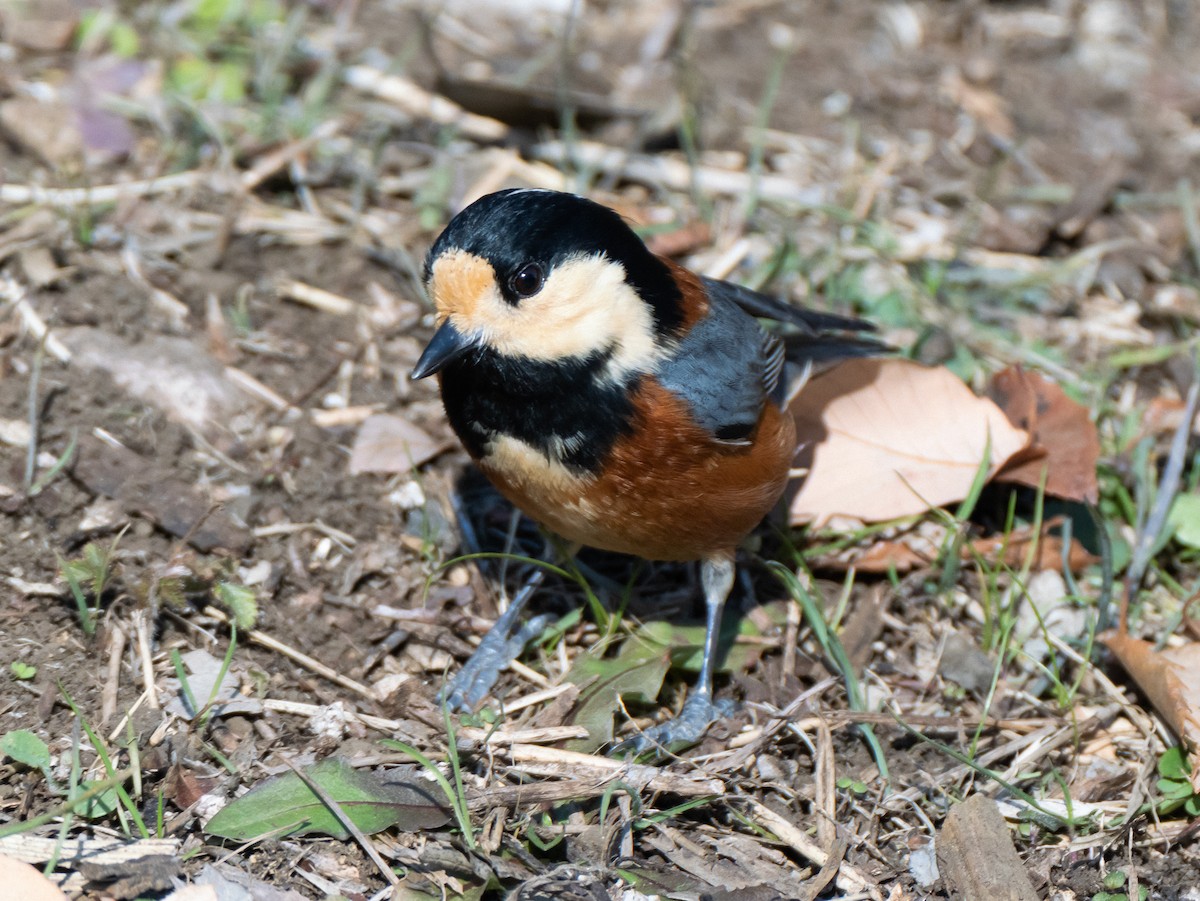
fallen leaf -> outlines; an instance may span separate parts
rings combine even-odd
[[[0,885],[4,885],[4,894],[11,898],[19,898],[23,901],[66,901],[66,895],[37,869],[33,866],[4,855],[0,855]]]
[[[76,121],[90,165],[107,162],[129,155],[136,147],[136,135],[127,118],[111,108],[115,101],[156,96],[161,92],[161,66],[152,62],[108,56],[95,58],[83,57],[78,59],[67,92],[76,115]]]
[[[1031,567],[1035,571],[1049,570],[1062,571],[1064,563],[1063,541],[1061,536],[1050,531],[1061,526],[1061,520],[1044,522],[1041,537],[1035,536],[1032,525],[1014,529],[1006,535],[975,539],[964,550],[963,556],[965,560],[977,555],[989,561],[1002,561],[1006,566],[1017,569],[1024,566],[1031,550],[1031,542],[1038,541]],[[1089,553],[1077,539],[1072,538],[1066,559],[1067,568],[1072,572],[1077,572],[1097,562],[1099,558]]]
[[[367,473],[397,473],[408,472],[437,456],[449,446],[449,441],[437,439],[401,417],[383,413],[373,415],[364,421],[356,435],[349,463],[349,470],[352,475]]]
[[[924,536],[908,534],[897,539],[875,540],[864,546],[845,548],[833,553],[810,557],[806,557],[806,563],[816,570],[832,570],[845,571],[852,568],[862,573],[906,573],[918,567],[932,564],[937,555],[937,546],[929,546],[928,540]]]
[[[810,471],[790,507],[790,523],[821,525],[838,514],[874,523],[909,516],[965,498],[986,456],[988,477],[1031,442],[1028,433],[1012,425],[991,399],[977,397],[948,369],[926,367],[905,359],[850,359],[811,380],[792,403],[801,449],[797,464]]]
[[[995,480],[1038,488],[1045,474],[1045,491],[1054,496],[1076,501],[1094,503],[1098,502],[1098,487],[1096,471],[1100,450],[1099,438],[1088,409],[1067,396],[1060,387],[1039,374],[1016,367],[1009,367],[993,377],[988,392],[1013,425],[1030,433],[1036,446],[1044,453],[1036,458],[1013,461],[996,474]]]
[[[905,532],[892,538],[874,540],[864,545],[840,549],[836,552],[810,558],[807,563],[815,569],[848,570],[852,568],[862,573],[905,573],[917,568],[930,565],[937,559],[946,536],[944,528],[938,536],[932,536],[924,530]],[[967,562],[980,557],[990,563],[1002,562],[1008,567],[1019,569],[1025,565],[1034,536],[1031,525],[1013,529],[1008,534],[976,538],[962,546],[961,558]],[[1060,518],[1044,523],[1031,569],[1035,571],[1048,570],[1062,571],[1063,566],[1063,545],[1061,536],[1053,532],[1061,526]],[[1066,562],[1071,572],[1078,572],[1098,561],[1076,538],[1072,539]]]
[[[165,897],[163,901],[221,901],[216,888],[210,885],[188,885],[180,888]]]
[[[1179,428],[1186,406],[1182,398],[1158,396],[1150,400],[1141,417],[1140,426],[1128,439],[1120,452],[1124,454],[1130,452],[1134,446],[1146,437],[1173,433]],[[1200,432],[1200,416],[1192,425],[1193,434]]]
[[[657,696],[670,664],[669,650],[656,643],[626,640],[616,657],[606,659],[601,648],[595,647],[578,656],[565,676],[564,681],[580,686],[577,704],[565,724],[582,726],[588,730],[588,738],[571,740],[564,746],[569,750],[590,753],[613,739],[613,717],[623,697],[633,698],[643,703],[651,703]]]
[[[1200,665],[1200,643],[1195,642],[1161,651],[1152,644],[1114,629],[1098,637],[1116,657],[1157,711],[1188,749],[1193,787],[1200,791]]]
[[[206,864],[195,879],[195,886],[213,891],[214,901],[292,901],[303,901],[307,897],[293,889],[279,887],[229,863]],[[208,901],[204,896],[186,901]]]
[[[200,776],[177,761],[169,767],[162,789],[164,798],[172,802],[180,809],[186,809],[217,787],[218,779]]]
[[[605,657],[604,648],[595,648],[577,658],[564,680],[581,687],[571,715],[566,718],[566,724],[585,726],[589,732],[588,738],[571,740],[564,746],[569,750],[591,753],[613,739],[613,716],[620,709],[622,696],[651,704],[658,694],[667,671],[672,666],[691,672],[700,672],[706,629],[704,623],[684,624],[655,620],[643,624],[626,639],[614,657]],[[761,638],[762,631],[752,617],[728,617],[723,620],[718,641],[717,672],[745,672],[762,653],[762,644],[736,641],[739,636]],[[781,604],[777,611],[782,625],[783,609]]]
[[[377,771],[356,769],[340,758],[331,757],[304,769],[307,776],[341,807],[343,813],[364,833],[372,834],[397,825],[402,831],[422,831],[440,826],[449,821],[444,799],[435,785],[422,779],[419,767],[399,767]],[[207,833],[240,842],[255,841],[266,836],[277,838],[317,833],[343,840],[349,838],[349,831],[297,773],[289,772],[261,783],[227,805],[210,820],[204,829]]]
[[[646,245],[655,255],[677,258],[693,252],[710,244],[712,240],[711,229],[707,222],[700,221],[647,235]]]

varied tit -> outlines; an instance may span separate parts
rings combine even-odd
[[[448,419],[470,455],[499,491],[524,513],[570,542],[655,560],[700,561],[707,627],[699,681],[676,719],[648,730],[627,745],[637,750],[697,740],[719,713],[712,686],[718,627],[734,578],[736,547],[781,498],[797,448],[793,421],[784,408],[784,359],[820,360],[878,352],[879,344],[852,335],[870,327],[856,320],[797,309],[746,288],[699,276],[651,252],[615,211],[575,195],[539,190],[506,190],[483,197],[457,215],[431,247],[424,272],[439,326],[412,373],[416,380],[437,373]],[[521,603],[514,602],[452,684],[447,700],[454,707],[474,707],[530,636],[529,630],[516,630]],[[785,341],[761,328],[755,317],[783,320],[797,331]]]

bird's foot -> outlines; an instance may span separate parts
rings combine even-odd
[[[455,712],[470,712],[488,695],[503,670],[521,654],[525,647],[555,619],[551,614],[535,616],[515,627],[517,608],[515,604],[493,626],[459,672],[444,690],[441,698],[448,709]]]
[[[671,720],[652,727],[619,743],[614,748],[612,752],[637,755],[650,751],[666,752],[674,746],[682,747],[693,744],[699,740],[713,723],[731,714],[735,706],[731,700],[725,699],[714,701],[708,694],[696,693],[688,697],[679,715]]]

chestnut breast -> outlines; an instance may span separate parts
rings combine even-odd
[[[477,460],[481,469],[512,503],[556,533],[586,545],[652,559],[685,561],[732,550],[774,506],[785,488],[795,449],[794,423],[772,403],[764,403],[750,441],[738,444],[718,441],[694,419],[686,404],[652,378],[643,378],[634,390],[631,427],[613,444],[596,474],[575,472],[523,442],[500,435]]]

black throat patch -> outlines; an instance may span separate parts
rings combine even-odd
[[[485,456],[488,440],[502,434],[522,441],[581,475],[598,473],[611,447],[629,432],[634,410],[630,399],[633,376],[623,382],[608,382],[598,377],[612,356],[611,348],[583,358],[571,358],[554,362],[506,358],[486,346],[447,366],[441,374],[442,397],[449,421],[470,454],[477,459]]]

